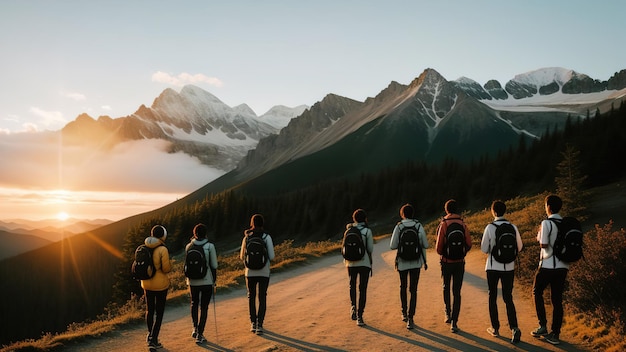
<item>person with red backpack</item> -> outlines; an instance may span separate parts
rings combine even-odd
[[[488,287],[489,305],[489,311],[491,326],[487,329],[488,333],[495,337],[499,336],[500,323],[498,317],[497,297],[498,293],[498,282],[501,281],[502,291],[502,297],[505,302],[508,322],[512,334],[511,343],[519,343],[521,336],[521,331],[518,326],[516,310],[513,300],[514,271],[515,259],[523,247],[521,236],[517,227],[504,218],[506,207],[505,203],[501,201],[493,201],[491,211],[495,221],[488,224],[485,228],[481,242],[481,252],[488,254],[485,267]]]
[[[270,279],[270,262],[274,259],[275,253],[272,238],[264,229],[264,217],[260,214],[254,214],[250,220],[250,228],[245,230],[240,252],[240,259],[244,262],[249,311],[249,315],[251,323],[250,331],[259,335],[263,334],[263,325],[266,313],[267,292]],[[258,296],[258,311],[256,304]]]
[[[444,207],[446,214],[441,221],[437,230],[436,250],[440,256],[440,260],[443,283],[443,291],[445,318],[445,323],[450,325],[450,331],[454,333],[460,331],[457,325],[461,306],[461,290],[465,267],[465,255],[471,248],[472,244],[469,230],[459,213],[458,206],[456,200],[451,199],[446,202]],[[452,289],[453,302],[451,306],[450,289]]]
[[[410,204],[406,204],[401,207],[400,211],[401,221],[397,223],[393,230],[390,242],[390,249],[397,250],[396,259],[396,270],[398,271],[400,280],[400,295],[402,315],[402,321],[406,322],[406,329],[414,329],[414,316],[416,308],[417,298],[417,288],[422,266],[427,270],[426,254],[425,251],[429,247],[428,242],[424,228],[419,221],[414,219],[414,207]],[[407,306],[407,287],[410,294],[410,299]]]
[[[216,270],[218,266],[216,250],[214,244],[210,242],[207,237],[207,226],[199,222],[193,229],[193,236],[185,248],[185,270],[186,282],[189,287],[191,302],[191,315],[193,326],[192,336],[196,341],[197,345],[205,342],[204,332],[208,315],[208,308],[213,294],[216,277]]]

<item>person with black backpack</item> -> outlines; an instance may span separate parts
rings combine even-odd
[[[145,318],[148,330],[148,334],[146,339],[150,351],[155,351],[163,346],[158,339],[164,314],[167,295],[168,290],[170,286],[170,281],[167,275],[171,270],[171,264],[168,250],[164,244],[167,237],[167,232],[164,226],[160,225],[154,225],[151,230],[151,236],[147,237],[144,242],[145,246],[152,250],[152,258],[155,270],[154,275],[149,279],[141,280],[141,287],[143,288],[146,302],[146,313]]]
[[[488,333],[495,337],[499,336],[500,323],[498,317],[497,297],[498,293],[498,282],[501,281],[503,300],[506,306],[508,323],[512,334],[511,342],[515,344],[519,342],[521,337],[521,331],[518,326],[517,316],[512,294],[514,283],[515,260],[523,245],[519,231],[517,227],[504,218],[506,207],[505,203],[501,201],[493,201],[491,211],[494,217],[494,221],[486,226],[481,241],[481,252],[488,254],[485,267],[488,287],[489,305],[489,311],[491,326],[487,329]]]
[[[192,336],[196,341],[197,345],[205,342],[204,332],[208,315],[208,309],[213,293],[214,285],[216,281],[216,271],[218,266],[216,250],[214,244],[210,242],[207,237],[207,228],[204,224],[200,223],[193,228],[193,236],[185,248],[185,256],[184,273],[186,277],[186,282],[189,287],[191,300],[191,315],[193,326]]]
[[[550,195],[545,198],[545,210],[548,218],[542,221],[540,227],[537,237],[540,247],[540,258],[539,267],[535,275],[533,287],[533,293],[536,312],[539,322],[539,327],[532,331],[531,335],[535,337],[539,337],[543,336],[546,341],[554,345],[560,344],[559,336],[563,320],[563,294],[565,287],[566,278],[569,267],[569,262],[562,260],[555,253],[555,244],[560,231],[559,225],[563,218],[559,213],[562,206],[562,202],[561,198],[555,195]],[[547,328],[547,320],[543,294],[546,287],[550,285],[551,299],[553,309],[551,331],[549,332]]]
[[[445,204],[444,208],[446,213],[439,225],[437,231],[436,250],[440,256],[440,260],[443,283],[443,292],[445,319],[445,323],[450,325],[450,331],[454,333],[459,332],[458,321],[461,304],[461,290],[465,267],[465,255],[471,249],[472,243],[469,230],[460,215],[456,200],[450,199]],[[453,302],[451,306],[450,289],[452,289]]]
[[[244,261],[249,311],[249,315],[251,323],[250,331],[259,335],[263,334],[263,325],[266,313],[266,302],[267,294],[270,278],[270,263],[275,257],[273,242],[271,236],[264,231],[264,217],[260,214],[256,214],[251,217],[249,229],[245,230],[240,252],[240,259]],[[256,301],[258,296],[259,305],[257,311]]]
[[[401,207],[400,211],[401,221],[394,227],[391,238],[390,245],[390,249],[397,250],[396,259],[396,270],[398,271],[400,280],[400,293],[402,321],[406,322],[406,329],[414,329],[414,316],[416,308],[417,296],[417,289],[420,273],[422,266],[427,270],[426,256],[425,251],[429,247],[425,230],[419,221],[414,219],[414,207],[410,204],[406,204]],[[407,306],[407,282],[410,295],[410,299]]]
[[[353,258],[348,255],[346,245],[342,246],[342,252],[344,255],[344,265],[347,267],[349,279],[349,291],[351,306],[350,316],[352,320],[356,320],[357,326],[365,326],[363,318],[363,314],[366,304],[369,278],[372,272],[373,233],[367,224],[367,217],[364,209],[358,209],[353,212],[352,216],[353,222],[346,225],[346,230],[344,234],[344,244],[348,243],[347,238],[355,231],[360,240],[360,258]],[[359,282],[358,287],[358,300],[357,297],[357,278]]]

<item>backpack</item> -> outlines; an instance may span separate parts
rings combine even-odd
[[[498,225],[494,221],[492,224],[496,227],[495,236],[495,244],[490,253],[493,259],[500,263],[507,264],[513,262],[516,258],[518,254],[518,249],[517,245],[516,232],[512,224],[508,222],[504,222]]]
[[[578,261],[579,259],[583,257],[583,234],[580,223],[576,218],[570,217],[565,217],[562,219],[548,219],[557,225],[558,231],[556,239],[553,246],[554,255],[561,261],[569,263]]]
[[[361,230],[356,226],[350,226],[344,233],[341,250],[343,258],[349,261],[357,261],[361,260],[364,256],[366,251],[365,244],[363,240]]]
[[[265,241],[265,233],[261,236],[255,235],[248,235],[246,239],[244,260],[244,264],[246,268],[254,270],[258,270],[264,268],[268,260],[267,249]]]
[[[418,222],[417,226],[405,227],[401,228],[399,237],[399,241],[397,253],[398,257],[404,260],[418,260],[421,256],[422,248],[421,244],[419,240],[419,229],[420,225]]]
[[[466,248],[465,235],[465,229],[463,225],[457,222],[452,222],[447,226],[446,235],[446,239],[444,256],[448,259],[455,260],[459,260],[464,258],[467,250]],[[451,219],[445,219],[446,221]]]
[[[131,271],[132,275],[135,280],[147,280],[152,278],[156,272],[152,256],[153,250],[148,247],[144,244],[138,246],[135,252],[134,260],[131,267]]]
[[[184,269],[184,274],[187,278],[192,279],[201,279],[205,277],[207,273],[208,268],[207,259],[205,253],[204,247],[208,242],[202,245],[192,244],[186,252],[185,258]]]

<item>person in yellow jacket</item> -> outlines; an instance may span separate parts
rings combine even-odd
[[[166,229],[161,225],[154,225],[151,230],[151,236],[146,238],[144,242],[146,246],[153,250],[152,257],[156,272],[154,276],[147,280],[141,280],[141,287],[143,288],[146,302],[146,313],[145,318],[148,330],[147,342],[151,352],[162,346],[158,341],[158,337],[163,318],[165,308],[167,293],[170,283],[167,273],[171,272],[171,264],[168,250],[164,245],[167,235]]]

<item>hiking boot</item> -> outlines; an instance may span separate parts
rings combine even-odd
[[[410,330],[413,329],[414,329],[414,323],[413,318],[408,318],[406,328]]]
[[[195,339],[198,337],[197,328],[194,328],[192,331],[191,337]]]
[[[491,336],[496,337],[500,336],[499,335],[499,333],[498,329],[492,328],[494,327],[489,327],[488,329],[487,327],[487,331]]]
[[[561,343],[560,342],[559,335],[555,333],[552,333],[545,335],[544,338],[546,341],[553,345],[557,345]]]
[[[150,341],[148,344],[148,346],[151,351],[154,350],[164,347],[163,346],[158,340],[156,341]]]
[[[531,330],[531,335],[535,337],[538,337],[547,335],[548,333],[546,326],[539,326],[539,327],[532,331]]]
[[[351,306],[351,320],[357,320],[357,313],[356,308],[355,306]]]
[[[521,330],[518,328],[513,328],[512,331],[512,336],[511,343],[516,344],[520,342],[521,336]]]
[[[197,334],[196,340],[196,344],[202,344],[207,341],[206,340],[205,337],[201,334]]]
[[[459,329],[455,321],[451,321],[450,330],[453,333],[455,333],[459,331]]]
[[[260,324],[257,324],[256,333],[258,335],[262,335],[264,331],[263,330],[262,324],[258,323]]]
[[[250,331],[254,333],[256,332],[257,326],[256,322],[252,322],[251,324]]]
[[[357,320],[357,326],[364,326],[367,324],[365,324],[363,319],[362,317],[358,317]]]

